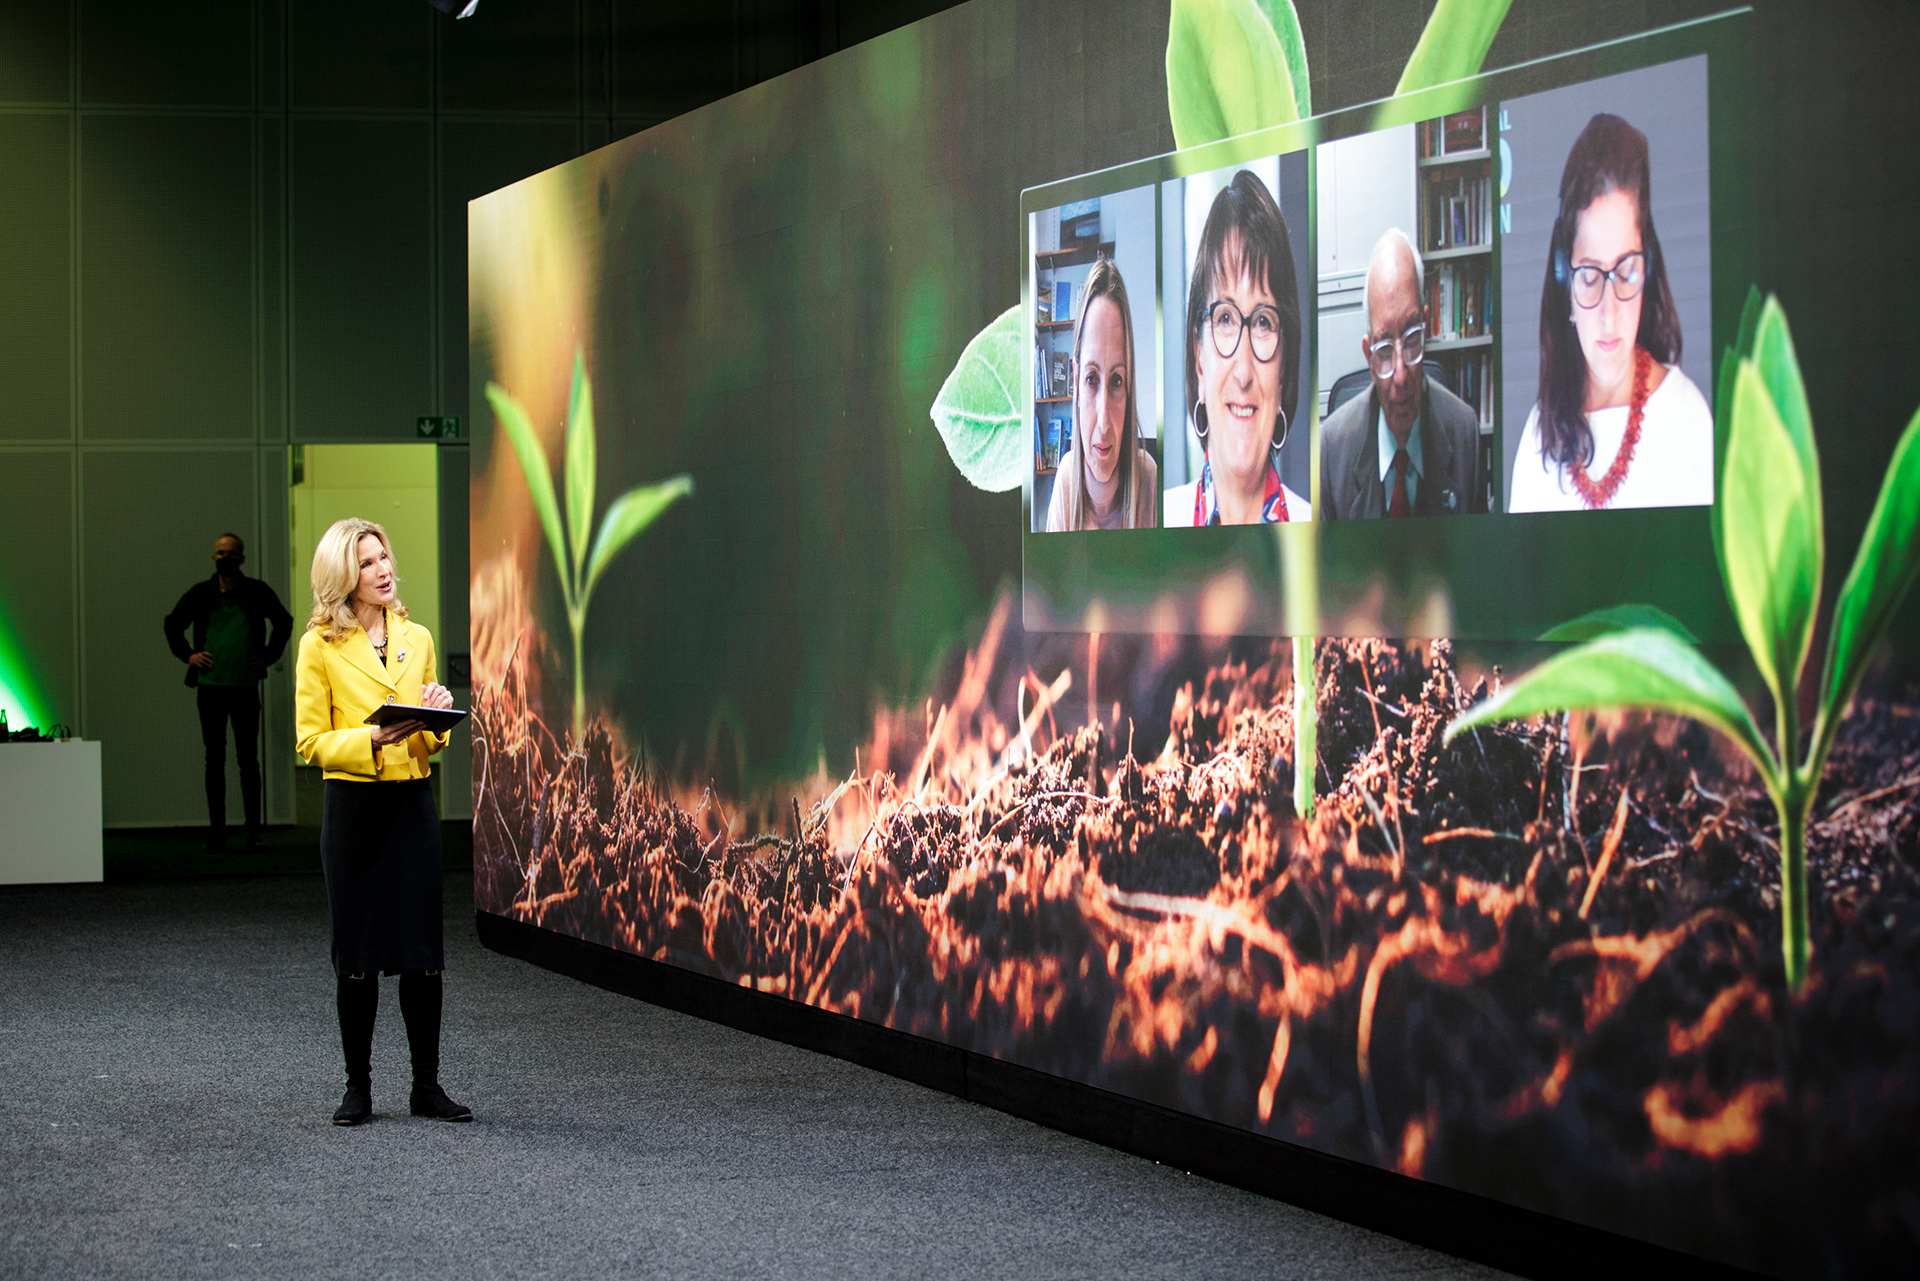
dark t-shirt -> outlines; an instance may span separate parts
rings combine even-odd
[[[232,599],[223,599],[209,615],[206,637],[206,649],[213,659],[213,668],[200,676],[199,683],[204,685],[223,686],[253,683],[255,678],[248,665],[251,625],[247,614]]]

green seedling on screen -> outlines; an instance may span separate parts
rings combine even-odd
[[[1169,112],[1177,147],[1185,149],[1295,122],[1312,114],[1310,80],[1303,36],[1293,0],[1172,0],[1166,55]],[[970,483],[987,492],[1009,491],[1022,485],[1029,458],[1023,389],[1030,384],[1023,308],[1016,302],[970,340],[929,410],[954,463]],[[1512,0],[1439,0],[1399,80],[1396,97],[1478,74]],[[1314,694],[1314,636],[1318,629],[1317,545],[1302,541],[1281,547],[1288,581],[1287,629],[1291,634],[1296,683],[1295,810],[1302,818],[1312,817],[1317,709]]]
[[[1749,295],[1736,346],[1723,356],[1716,401],[1729,432],[1713,524],[1716,554],[1733,612],[1775,706],[1775,741],[1770,745],[1732,684],[1683,635],[1651,618],[1589,616],[1556,631],[1590,628],[1594,638],[1544,664],[1449,725],[1447,738],[1481,725],[1551,712],[1618,707],[1650,708],[1692,717],[1728,736],[1755,763],[1780,820],[1782,943],[1788,985],[1798,992],[1806,981],[1810,956],[1805,844],[1811,813],[1827,757],[1870,655],[1920,568],[1920,412],[1910,421],[1897,445],[1852,567],[1838,596],[1811,735],[1802,735],[1796,694],[1811,645],[1824,565],[1820,478],[1808,403],[1784,313],[1775,298],[1762,302],[1756,289]]]
[[[554,558],[571,631],[574,684],[573,730],[576,741],[583,736],[585,712],[582,642],[587,611],[594,588],[617,553],[640,534],[676,500],[693,492],[693,480],[684,474],[659,483],[632,488],[610,504],[594,537],[592,521],[596,492],[596,446],[591,387],[581,355],[576,354],[565,435],[565,528],[546,455],[523,406],[504,388],[489,382],[485,392],[519,463]]]
[[[1310,81],[1301,27],[1292,0],[1173,0],[1166,57],[1169,109],[1177,145],[1184,150],[1256,130],[1278,127],[1312,115]],[[1319,627],[1317,542],[1308,537],[1280,545],[1294,673],[1295,749],[1293,799],[1296,813],[1304,820],[1314,815],[1317,730],[1314,639]],[[1510,0],[1439,0],[1394,91],[1397,97],[1477,74],[1509,8]]]

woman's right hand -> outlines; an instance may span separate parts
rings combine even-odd
[[[423,721],[416,720],[406,720],[373,727],[372,742],[376,749],[405,742],[412,734],[424,731],[426,727]]]

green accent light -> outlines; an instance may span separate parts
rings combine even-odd
[[[4,709],[9,726],[16,729],[27,725],[46,726],[53,722],[49,701],[24,656],[11,627],[4,618],[0,616],[0,709]]]

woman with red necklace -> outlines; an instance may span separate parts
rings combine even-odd
[[[1518,512],[1710,505],[1713,499],[1714,461],[1712,407],[1680,369],[1681,329],[1651,213],[1647,138],[1617,115],[1595,115],[1574,144],[1565,167],[1541,302],[1539,399],[1528,417],[1509,480],[1508,511]]]

